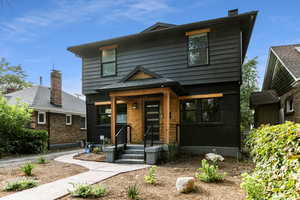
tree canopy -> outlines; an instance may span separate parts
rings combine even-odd
[[[5,92],[8,88],[12,88],[18,90],[31,86],[31,83],[27,82],[25,79],[27,76],[25,72],[20,65],[14,66],[10,65],[10,63],[6,61],[6,59],[5,58],[1,58],[0,61],[0,92]]]
[[[250,108],[250,99],[251,93],[256,91],[258,90],[257,81],[258,76],[257,73],[257,57],[255,57],[255,58],[247,60],[246,61],[243,65],[242,68],[242,78],[243,82],[241,86],[240,100],[241,110],[241,131],[249,130],[251,125],[253,124],[254,118],[254,113]]]

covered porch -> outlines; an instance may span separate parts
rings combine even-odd
[[[111,140],[113,144],[118,144],[121,142],[135,144],[143,144],[147,142],[151,144],[177,144],[179,139],[179,132],[178,128],[179,120],[179,99],[176,93],[169,87],[162,87],[158,88],[141,89],[120,91],[108,92],[111,99]],[[121,128],[117,129],[117,123],[118,103],[124,103],[127,107],[127,123]]]

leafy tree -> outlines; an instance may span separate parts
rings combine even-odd
[[[257,73],[257,57],[254,58],[249,60],[248,60],[243,64],[242,69],[242,77],[243,83],[241,86],[240,92],[241,92],[240,96],[241,116],[241,130],[242,132],[246,130],[250,129],[250,127],[253,123],[254,119],[254,114],[252,110],[250,108],[250,99],[251,93],[256,91],[258,90],[257,81],[258,76]]]
[[[27,76],[26,74],[20,65],[16,66],[12,66],[3,58],[1,58],[0,61],[0,92],[5,92],[7,88],[13,88],[17,90],[18,90],[31,86],[32,85],[25,80],[25,79]]]

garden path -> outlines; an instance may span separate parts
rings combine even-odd
[[[74,153],[67,155],[61,156],[55,159],[57,161],[67,163],[80,165],[89,169],[89,171],[82,173],[66,178],[62,179],[49,183],[41,185],[37,187],[22,191],[0,198],[0,200],[53,200],[63,196],[67,195],[73,187],[70,183],[82,183],[93,184],[121,173],[132,171],[149,167],[149,165],[139,164],[118,164],[102,162],[85,161],[77,160],[73,159]]]

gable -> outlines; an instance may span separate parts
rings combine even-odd
[[[139,80],[144,79],[155,78],[153,76],[142,71],[140,71],[136,73],[131,76],[128,80]]]

